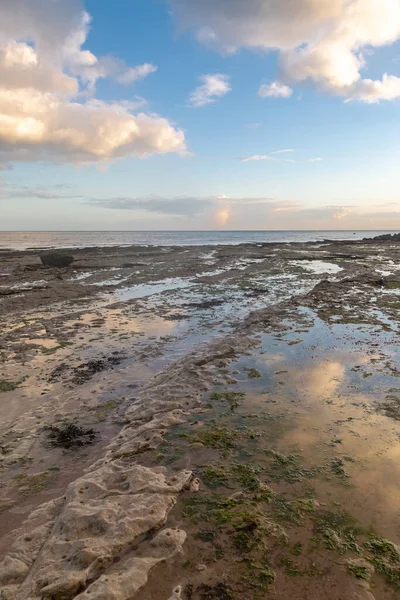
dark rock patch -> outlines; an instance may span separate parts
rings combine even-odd
[[[77,448],[94,443],[98,433],[91,428],[86,429],[71,422],[67,422],[57,426],[47,426],[42,429],[47,433],[48,446],[68,449]]]
[[[205,584],[201,584],[197,589],[196,592],[202,600],[232,600],[233,598],[232,588],[226,584],[221,582],[213,586]]]
[[[201,310],[203,309],[207,309],[219,306],[225,303],[225,300],[217,299],[212,299],[208,300],[205,300],[201,302],[193,302],[182,305],[189,308],[199,309]]]
[[[68,267],[74,261],[74,257],[68,254],[60,252],[56,252],[50,251],[52,252],[47,252],[40,255],[41,262],[45,266],[55,267],[59,268]]]
[[[73,385],[80,385],[88,381],[96,374],[106,370],[110,369],[114,366],[118,365],[123,361],[125,357],[121,355],[115,355],[117,356],[102,357],[98,359],[93,359],[83,363],[75,367],[70,366],[66,363],[62,363],[52,371],[49,377],[50,382],[58,381],[71,372],[71,376],[70,380]]]
[[[400,233],[396,233],[392,234],[384,234],[370,238],[364,238],[363,241],[383,241],[400,242]]]
[[[246,290],[245,296],[248,297],[258,297],[267,294],[269,290],[266,288],[249,288],[247,292]]]

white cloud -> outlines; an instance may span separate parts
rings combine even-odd
[[[130,84],[142,79],[148,76],[148,75],[157,71],[157,67],[155,65],[148,63],[131,68],[128,68],[117,77],[117,82],[124,84]]]
[[[62,99],[55,94],[42,92],[31,89],[5,90],[0,87],[0,160],[26,160],[41,159],[51,156],[56,161],[86,162],[91,161],[106,160],[131,154],[138,156],[175,151],[185,152],[184,133],[175,129],[168,121],[156,115],[141,113],[133,115],[121,104],[110,104],[96,100],[90,100],[83,104]]]
[[[241,162],[260,161],[267,160],[269,161],[274,160],[271,156],[265,155],[252,155],[252,156],[240,158]]]
[[[357,99],[367,103],[376,103],[382,100],[393,100],[400,97],[400,78],[395,76],[391,76],[385,73],[381,80],[362,79],[353,84],[350,89],[346,101],[347,102]]]
[[[246,0],[201,0],[169,0],[181,27],[194,29],[199,40],[224,52],[235,52],[241,47],[279,51],[280,75],[278,80],[287,85],[311,80],[322,90],[348,99],[371,103],[400,97],[400,78],[393,75],[384,74],[381,79],[374,80],[362,77],[362,71],[367,65],[367,59],[371,49],[392,44],[400,39],[400,0]]]
[[[82,49],[90,27],[90,18],[79,1],[45,0],[2,0],[0,28],[0,161],[48,159],[59,162],[105,161],[126,155],[145,156],[153,153],[185,152],[184,134],[166,119],[154,114],[136,113],[146,102],[137,96],[133,102],[102,102],[93,97],[98,78],[112,77],[125,85],[146,77],[157,69],[149,63],[129,68],[122,60],[111,57],[96,57],[91,51]]]
[[[254,122],[256,123],[252,123],[246,124],[246,128],[251,129],[256,129],[260,128],[263,124],[262,122]]]
[[[276,154],[291,153],[296,151],[293,149],[281,149],[283,150],[278,150],[270,152],[270,154]]]
[[[242,157],[239,159],[241,162],[262,161],[270,161],[290,163],[308,163],[319,162],[323,160],[323,159],[319,157],[303,159],[289,159],[277,157],[274,155],[279,155],[287,153],[296,152],[292,149],[284,149],[282,150],[273,151],[266,155],[253,155],[246,157]]]
[[[227,75],[221,74],[208,74],[202,76],[198,79],[203,83],[191,93],[189,100],[190,104],[194,107],[201,107],[214,102],[225,95],[231,90],[230,83],[230,79]]]
[[[293,91],[290,87],[284,84],[277,81],[275,81],[270,84],[264,84],[260,86],[258,93],[259,96],[263,98],[269,97],[282,98],[288,98],[292,95]]]
[[[7,40],[0,44],[0,84],[2,88],[12,89],[27,88],[34,88],[43,92],[51,90],[62,95],[73,95],[77,93],[79,89],[78,81],[73,77],[59,70],[54,64],[40,59],[37,52],[28,44],[14,40]]]

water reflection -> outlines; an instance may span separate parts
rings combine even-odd
[[[278,339],[273,335],[265,335],[262,339],[263,354],[256,356],[254,363],[263,378],[247,382],[244,378],[241,383],[248,387],[247,401],[249,411],[264,410],[279,416],[282,432],[277,443],[279,451],[285,454],[299,450],[306,465],[323,464],[335,457],[345,460],[345,470],[351,476],[341,486],[325,477],[312,481],[318,497],[330,505],[333,501],[352,513],[367,525],[373,523],[381,534],[391,538],[400,532],[398,508],[400,504],[400,422],[377,413],[377,406],[391,388],[399,389],[399,381],[387,367],[388,359],[397,359],[398,345],[393,333],[366,327],[361,329],[337,325],[329,326],[316,319],[312,328],[301,334],[302,338],[295,346],[290,345],[294,334],[286,334]],[[249,359],[239,361],[239,367],[249,366]],[[376,344],[382,351],[371,348],[372,342]]]

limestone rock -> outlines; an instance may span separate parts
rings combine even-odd
[[[148,573],[155,564],[178,551],[184,541],[185,533],[172,530],[161,532],[150,545],[150,556],[143,558],[132,557],[131,551],[132,543],[142,534],[162,527],[181,490],[189,486],[192,475],[190,471],[181,471],[170,478],[163,467],[152,469],[138,465],[130,465],[114,462],[84,476],[69,485],[61,510],[55,521],[51,520],[53,507],[50,502],[47,511],[49,519],[47,524],[41,524],[34,530],[17,537],[11,551],[0,566],[0,583],[5,586],[20,584],[15,595],[15,600],[47,600],[58,597],[68,600],[81,596],[81,592],[96,590],[91,597],[120,600],[131,598],[136,584],[138,590],[146,582]],[[113,568],[115,558],[122,553],[127,557],[118,569]],[[37,518],[47,513],[43,508]],[[32,548],[28,553],[26,546],[30,544]],[[85,598],[90,596],[85,592]]]

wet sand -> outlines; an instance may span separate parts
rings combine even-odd
[[[1,363],[0,368],[0,508],[1,552],[0,581],[2,598],[106,598],[147,600],[264,598],[393,599],[400,587],[400,550],[399,493],[400,409],[398,312],[400,305],[400,243],[389,242],[350,242],[315,244],[249,244],[238,246],[95,248],[74,250],[75,262],[65,270],[41,267],[38,251],[0,252]],[[64,448],[52,445],[48,427],[63,429],[70,424],[96,434],[91,443]]]

